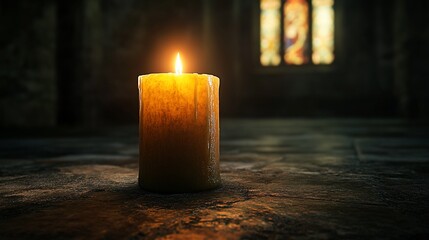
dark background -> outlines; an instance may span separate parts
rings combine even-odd
[[[335,0],[335,63],[328,66],[293,66],[277,68],[264,68],[259,66],[259,21],[257,0],[171,0],[153,1],[131,0],[80,0],[70,1],[38,0],[1,0],[0,8],[0,127],[19,126],[56,126],[60,125],[93,126],[124,124],[136,124],[138,120],[138,104],[137,75],[155,72],[170,72],[174,70],[173,60],[177,51],[182,53],[185,72],[210,73],[221,77],[221,117],[337,117],[427,119],[429,115],[429,68],[428,64],[429,48],[429,0]]]

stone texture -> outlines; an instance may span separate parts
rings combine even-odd
[[[315,239],[424,239],[429,237],[429,205],[429,127],[395,120],[230,120],[222,122],[221,163],[223,186],[213,191],[190,194],[161,195],[140,190],[137,186],[138,157],[137,128],[117,128],[86,135],[62,131],[43,133],[44,137],[19,138],[3,137],[0,141],[0,235],[2,239],[30,238],[131,239]]]
[[[55,124],[56,118],[56,95],[55,62],[55,29],[56,25],[55,14],[55,5],[53,1],[1,1],[0,6],[0,55],[0,126],[50,126]]]

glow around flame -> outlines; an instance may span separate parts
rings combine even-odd
[[[177,54],[175,66],[176,74],[182,74],[183,66],[182,68],[182,63],[180,58],[180,54],[178,52]]]

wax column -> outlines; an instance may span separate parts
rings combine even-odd
[[[214,76],[202,74],[184,74],[164,73],[139,76],[140,106],[140,148],[139,171],[139,185],[144,189],[161,192],[184,192],[205,190],[220,186],[219,161],[219,79]]]

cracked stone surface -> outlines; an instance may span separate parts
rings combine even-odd
[[[223,186],[217,190],[188,194],[161,195],[140,190],[137,185],[138,155],[137,127],[115,128],[88,134],[49,129],[45,132],[5,134],[0,140],[0,239],[59,239],[286,239],[429,239],[429,125],[407,123],[399,120],[226,120],[221,123],[221,165]]]

